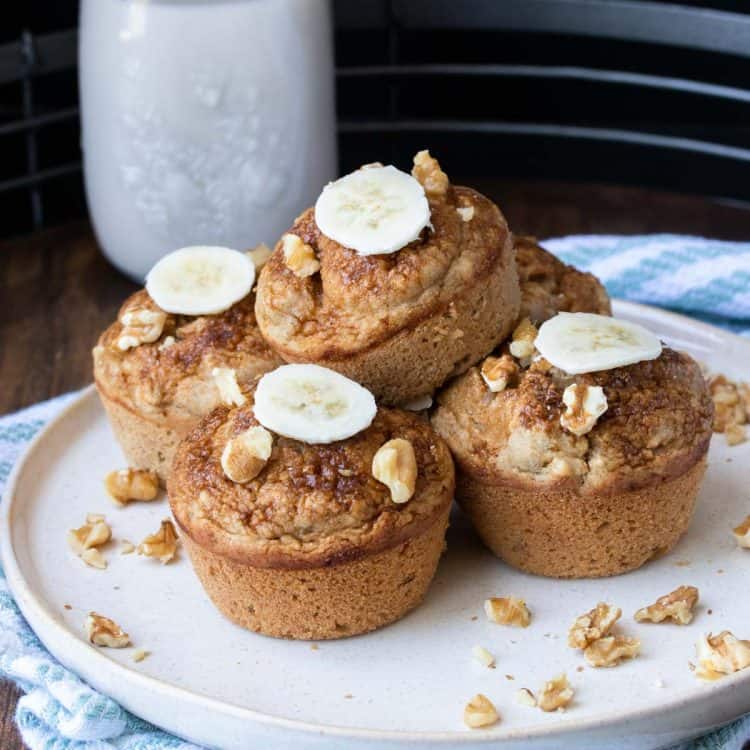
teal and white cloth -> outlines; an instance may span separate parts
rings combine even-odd
[[[674,309],[750,336],[750,243],[723,242],[670,235],[633,237],[599,236],[574,236],[547,241],[543,244],[565,261],[599,275],[613,296]],[[168,734],[131,715],[111,699],[95,691],[52,658],[23,619],[0,571],[0,675],[17,683],[25,693],[18,703],[16,718],[23,739],[32,750],[200,750],[195,746]],[[4,488],[11,468],[31,438],[76,395],[69,394],[0,418],[0,493]],[[679,750],[741,750],[750,740],[750,715],[696,741],[681,746]]]

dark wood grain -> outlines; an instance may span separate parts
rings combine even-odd
[[[121,302],[136,286],[112,268],[102,257],[90,228],[86,223],[76,223],[0,244],[0,413],[5,413],[90,383],[90,349],[102,329],[112,320]],[[497,200],[514,231],[543,237],[577,233],[637,233],[670,232],[705,235],[725,239],[750,239],[750,205],[723,203],[709,199],[622,187],[547,182],[471,181],[466,181]],[[12,685],[0,685],[0,749],[19,750],[22,746],[12,719],[18,692]]]

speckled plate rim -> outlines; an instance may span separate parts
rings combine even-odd
[[[34,437],[10,474],[0,510],[0,556],[8,584],[24,617],[53,656],[96,689],[108,695],[134,713],[131,691],[144,691],[139,705],[149,704],[145,697],[152,696],[157,707],[163,699],[179,703],[183,709],[194,707],[219,717],[233,718],[263,727],[291,731],[321,738],[374,741],[393,743],[448,744],[484,744],[510,741],[559,738],[561,741],[573,735],[596,730],[626,728],[636,720],[642,721],[713,702],[717,704],[743,688],[747,689],[747,710],[750,710],[750,670],[736,673],[705,687],[703,693],[657,702],[652,707],[623,713],[614,711],[595,717],[577,720],[567,716],[565,722],[526,729],[494,729],[480,733],[464,731],[420,732],[341,727],[300,721],[260,712],[193,692],[149,676],[112,660],[101,651],[93,650],[56,619],[44,600],[37,596],[26,581],[15,554],[11,528],[18,485],[31,456],[44,448],[45,439],[60,421],[95,397],[95,387],[87,387]],[[625,318],[653,322],[656,330],[665,325],[697,332],[721,345],[742,351],[750,362],[750,342],[744,338],[682,315],[645,305],[613,300],[614,313]],[[137,715],[171,732],[181,733],[147,711],[138,710]],[[702,728],[704,732],[742,714],[722,717]]]

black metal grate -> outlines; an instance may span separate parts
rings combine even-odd
[[[737,4],[691,0],[689,5],[648,0],[360,0],[335,0],[341,168],[384,157],[403,163],[415,148],[430,144],[454,174],[571,178],[647,184],[700,193],[750,200],[750,184],[745,177],[750,159],[750,14],[728,11]],[[67,30],[34,36],[29,30],[0,50],[0,236],[36,228],[83,212],[76,77],[77,31]]]

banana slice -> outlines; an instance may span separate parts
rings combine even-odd
[[[146,277],[146,289],[153,300],[162,310],[171,313],[198,316],[223,312],[250,292],[255,281],[255,267],[252,260],[244,253],[224,247],[200,246],[190,246],[172,252],[157,262]]]
[[[554,366],[570,374],[578,374],[602,371],[657,358],[661,354],[662,345],[658,337],[640,325],[606,316],[587,313],[567,313],[563,312],[546,321],[540,328],[534,343],[540,354]]]
[[[423,229],[430,224],[430,210],[423,186],[410,175],[397,169],[393,166],[369,165],[327,185],[317,200],[315,207],[315,220],[320,230],[331,239],[363,255],[387,254],[395,252],[418,238]]]
[[[262,425],[272,432],[307,443],[316,444],[329,443],[347,438],[358,433],[370,425],[377,411],[373,394],[352,380],[336,372],[317,365],[307,364],[291,364],[282,366],[262,377],[259,381],[255,392],[254,415]]]

